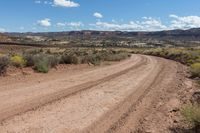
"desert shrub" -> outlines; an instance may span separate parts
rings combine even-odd
[[[185,48],[175,48],[177,49],[171,48],[161,48],[163,49],[158,48],[156,49],[147,49],[133,50],[132,53],[143,54],[147,55],[151,55],[161,57],[168,59],[174,60],[181,63],[189,66],[194,63],[199,62],[200,62],[200,51],[199,53],[198,49],[194,49],[190,50]]]
[[[17,67],[24,67],[26,64],[26,60],[22,57],[24,56],[19,55],[15,55],[13,56],[12,56],[10,60],[11,60],[12,65],[13,65]]]
[[[126,53],[121,53],[117,54],[111,54],[105,57],[104,60],[107,61],[120,61],[125,59],[131,56],[130,54]]]
[[[48,73],[49,69],[49,63],[47,58],[42,58],[44,59],[37,60],[35,63],[34,69],[39,72],[44,73]]]
[[[53,55],[47,55],[47,57],[50,67],[53,68],[57,66],[60,62],[60,60],[61,60],[59,56]]]
[[[46,52],[46,54],[51,54],[51,50],[49,48]]]
[[[60,58],[56,55],[40,54],[36,54],[38,55],[34,55],[32,60],[33,60],[35,70],[37,70],[39,72],[46,73],[48,72],[50,68],[56,67],[60,62]]]
[[[181,113],[185,119],[185,120],[189,126],[193,127],[194,128],[200,128],[200,106],[198,105],[188,105],[182,109],[181,112]]]
[[[90,63],[94,65],[100,65],[101,63],[101,58],[99,56],[92,54],[90,55],[88,55],[83,57],[81,62],[84,63]]]
[[[25,49],[24,54],[30,54],[34,55],[42,53],[37,49],[28,49],[30,50],[26,50]]]
[[[5,56],[0,56],[0,76],[5,75],[10,62],[9,57]]]
[[[35,70],[42,73],[47,73],[49,70],[50,65],[49,64],[48,60],[45,54],[35,54],[37,55],[30,54],[26,54],[25,57],[27,60],[27,66],[33,66],[34,70]]]
[[[200,77],[200,63],[195,63],[191,65],[191,70],[192,78]]]
[[[23,55],[27,62],[26,61],[26,66],[35,66],[36,63],[41,60],[47,60],[49,64],[50,68],[51,66],[52,68],[57,66],[60,62],[60,57],[57,55],[42,54],[35,54],[37,55],[29,54],[25,54]]]
[[[131,56],[132,55],[127,52],[121,51],[107,50],[103,50],[99,51],[95,50],[93,51],[92,52],[92,53],[86,56],[85,55],[83,59],[82,57],[82,63],[90,63],[96,65],[102,64],[100,63],[103,61],[120,61],[127,58]]]
[[[35,55],[31,54],[24,54],[23,56],[26,61],[26,66],[29,67],[34,66],[34,59]]]
[[[43,53],[45,51],[42,49],[43,48],[39,49],[39,53]]]
[[[101,64],[102,61],[119,61],[128,57],[131,55],[124,51],[108,50],[98,50],[92,49],[94,50],[88,49],[83,49],[85,50],[79,49],[66,49],[63,54],[61,59],[61,63],[68,64],[88,63],[90,63],[94,65],[97,65]]]
[[[72,54],[68,55],[64,54],[66,55],[62,55],[61,59],[62,61],[62,63],[69,64],[78,64],[79,62],[79,58],[75,55],[70,55]]]

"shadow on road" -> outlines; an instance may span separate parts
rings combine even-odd
[[[168,129],[173,133],[200,133],[200,127],[190,128],[192,129],[182,128],[175,127],[173,128]]]

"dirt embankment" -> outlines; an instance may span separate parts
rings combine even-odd
[[[67,72],[63,70],[62,72],[51,74],[47,76],[28,77],[20,80],[12,79],[10,80],[0,79],[0,119],[1,123],[0,127],[0,131],[4,132],[25,133],[29,132],[34,133],[85,132],[146,132],[168,132],[170,127],[174,124],[174,120],[171,117],[173,112],[181,103],[180,98],[187,89],[191,89],[192,86],[190,81],[186,81],[184,77],[184,67],[181,65],[172,61],[154,57],[139,55],[134,55],[129,59],[113,65],[95,68],[88,68],[77,71],[71,71]]]

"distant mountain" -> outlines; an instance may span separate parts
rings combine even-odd
[[[200,28],[192,28],[194,29],[182,30],[178,30],[180,29],[174,30],[159,31],[151,32],[138,32],[116,31],[96,31],[86,30],[80,31],[48,32],[44,32],[34,33],[30,32],[26,33],[5,33],[4,35],[4,39],[1,40],[3,40],[6,38],[5,35],[11,37],[13,42],[17,42],[15,41],[29,43],[33,42],[45,44],[58,44],[59,42],[63,43],[70,42],[70,45],[87,46],[87,45],[91,46],[97,44],[102,44],[106,42],[113,46],[114,45],[118,43],[120,46],[120,43],[127,42],[126,44],[130,44],[136,42],[141,42],[149,44],[169,44],[175,45],[184,46],[200,45]]]
[[[31,32],[25,33],[6,33],[6,35],[15,36],[36,36],[55,37],[63,37],[67,36],[78,37],[125,37],[144,38],[150,38],[162,40],[163,39],[181,40],[190,41],[200,41],[200,28],[192,28],[194,29],[184,30],[170,30],[166,31],[148,32],[134,32],[116,31],[92,31],[88,30],[80,31],[59,32],[50,32],[32,33]]]
[[[1,42],[5,41],[9,41],[10,39],[8,36],[2,33],[0,33],[0,40]]]

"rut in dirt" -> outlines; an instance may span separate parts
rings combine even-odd
[[[1,131],[6,132],[14,132],[18,133],[32,132],[43,133],[72,132],[105,132],[128,131],[120,127],[127,126],[125,121],[133,111],[135,106],[145,97],[147,93],[156,88],[154,84],[158,85],[163,79],[168,78],[169,85],[174,80],[172,76],[169,78],[167,73],[176,72],[177,67],[170,68],[172,66],[176,66],[176,63],[162,59],[153,57],[138,55],[133,55],[130,59],[122,62],[116,65],[106,67],[95,70],[84,72],[81,74],[75,75],[70,78],[52,80],[51,84],[47,81],[37,86],[34,85],[30,87],[18,88],[5,90],[5,89],[0,90],[1,99],[7,100],[12,104],[8,105],[4,103],[0,103],[0,117],[2,121],[0,128]],[[5,99],[12,95],[14,96],[22,92],[21,96],[16,97],[21,100],[11,99],[12,100]],[[130,121],[137,123],[140,118],[136,117]],[[40,89],[44,89],[44,92],[39,92],[38,88]],[[69,82],[71,81],[78,81],[76,82]],[[22,97],[27,94],[28,96]]]

